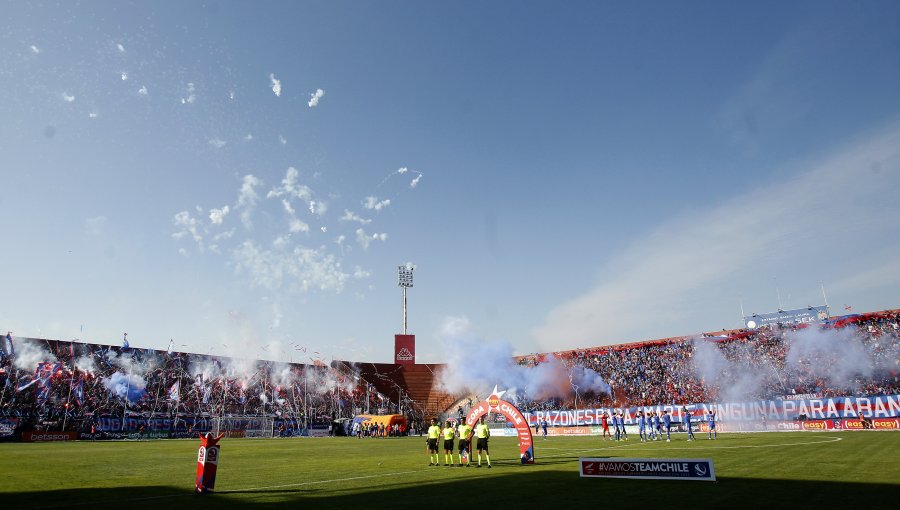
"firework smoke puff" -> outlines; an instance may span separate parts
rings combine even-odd
[[[129,402],[135,402],[141,399],[145,395],[146,383],[140,376],[132,374],[128,375],[121,372],[117,372],[110,377],[103,379],[103,384],[113,396],[123,399],[127,396]]]

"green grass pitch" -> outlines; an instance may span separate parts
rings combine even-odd
[[[312,508],[440,508],[490,505],[495,508],[567,506],[572,504],[619,508],[669,508],[687,505],[693,508],[809,508],[815,506],[862,508],[900,508],[897,496],[900,485],[900,434],[891,432],[721,434],[716,442],[699,433],[697,442],[686,442],[682,433],[670,443],[610,442],[594,437],[566,437],[536,438],[536,465],[524,466],[519,463],[516,438],[491,439],[493,469],[429,467],[423,438],[373,439],[333,438],[262,439],[223,439],[215,495],[194,496],[193,489],[198,440],[0,444],[0,508],[114,508],[126,510],[141,508],[265,508],[278,506]],[[592,479],[578,478],[578,457],[674,457],[713,458],[718,482]]]

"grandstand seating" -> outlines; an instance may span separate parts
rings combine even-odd
[[[438,388],[436,375],[443,365],[431,364],[395,364],[373,363],[352,363],[358,369],[361,378],[374,386],[378,392],[396,399],[401,387],[410,403],[421,416],[428,416],[440,414],[458,398],[450,395]]]

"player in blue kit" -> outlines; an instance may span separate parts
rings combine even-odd
[[[648,441],[652,441],[657,439],[658,418],[655,412],[650,412],[646,417],[647,426],[649,430],[648,437]]]
[[[716,413],[715,409],[711,409],[707,415],[708,433],[708,439],[717,439],[716,420]]]
[[[691,415],[689,410],[685,407],[682,408],[683,416],[683,423],[685,428],[688,435],[688,441],[693,441],[695,438],[692,429]]]
[[[612,415],[612,418],[614,430],[614,437],[615,441],[619,441],[621,439],[621,435],[620,420],[618,412],[614,411]]]
[[[672,422],[672,418],[667,409],[663,417],[663,425],[666,431],[667,437],[666,442],[670,442],[671,439],[670,434]]]
[[[637,419],[639,431],[639,436],[640,442],[646,442],[646,417],[642,411],[637,411]]]
[[[620,423],[622,431],[622,436],[623,440],[627,441],[627,433],[625,425],[625,422],[624,411],[620,411]]]

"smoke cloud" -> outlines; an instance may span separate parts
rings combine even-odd
[[[445,323],[440,336],[445,346],[447,354],[447,365],[439,376],[439,385],[451,394],[474,393],[480,397],[486,397],[495,385],[507,389],[507,394],[513,402],[529,399],[567,398],[575,395],[576,387],[579,394],[592,393],[611,393],[610,387],[600,375],[594,371],[583,367],[569,367],[553,356],[546,362],[533,367],[518,365],[513,358],[514,349],[510,343],[501,341],[487,341],[473,333],[468,320],[464,318],[450,318]]]
[[[57,358],[38,343],[29,341],[21,342],[17,341],[15,345],[15,351],[14,364],[17,369],[32,372],[37,368],[38,363],[45,362],[56,362]]]
[[[134,374],[125,374],[121,372],[116,372],[110,377],[103,380],[103,384],[109,391],[113,395],[121,399],[127,398],[129,402],[135,402],[139,400],[144,396],[146,385],[144,380],[141,376]]]

